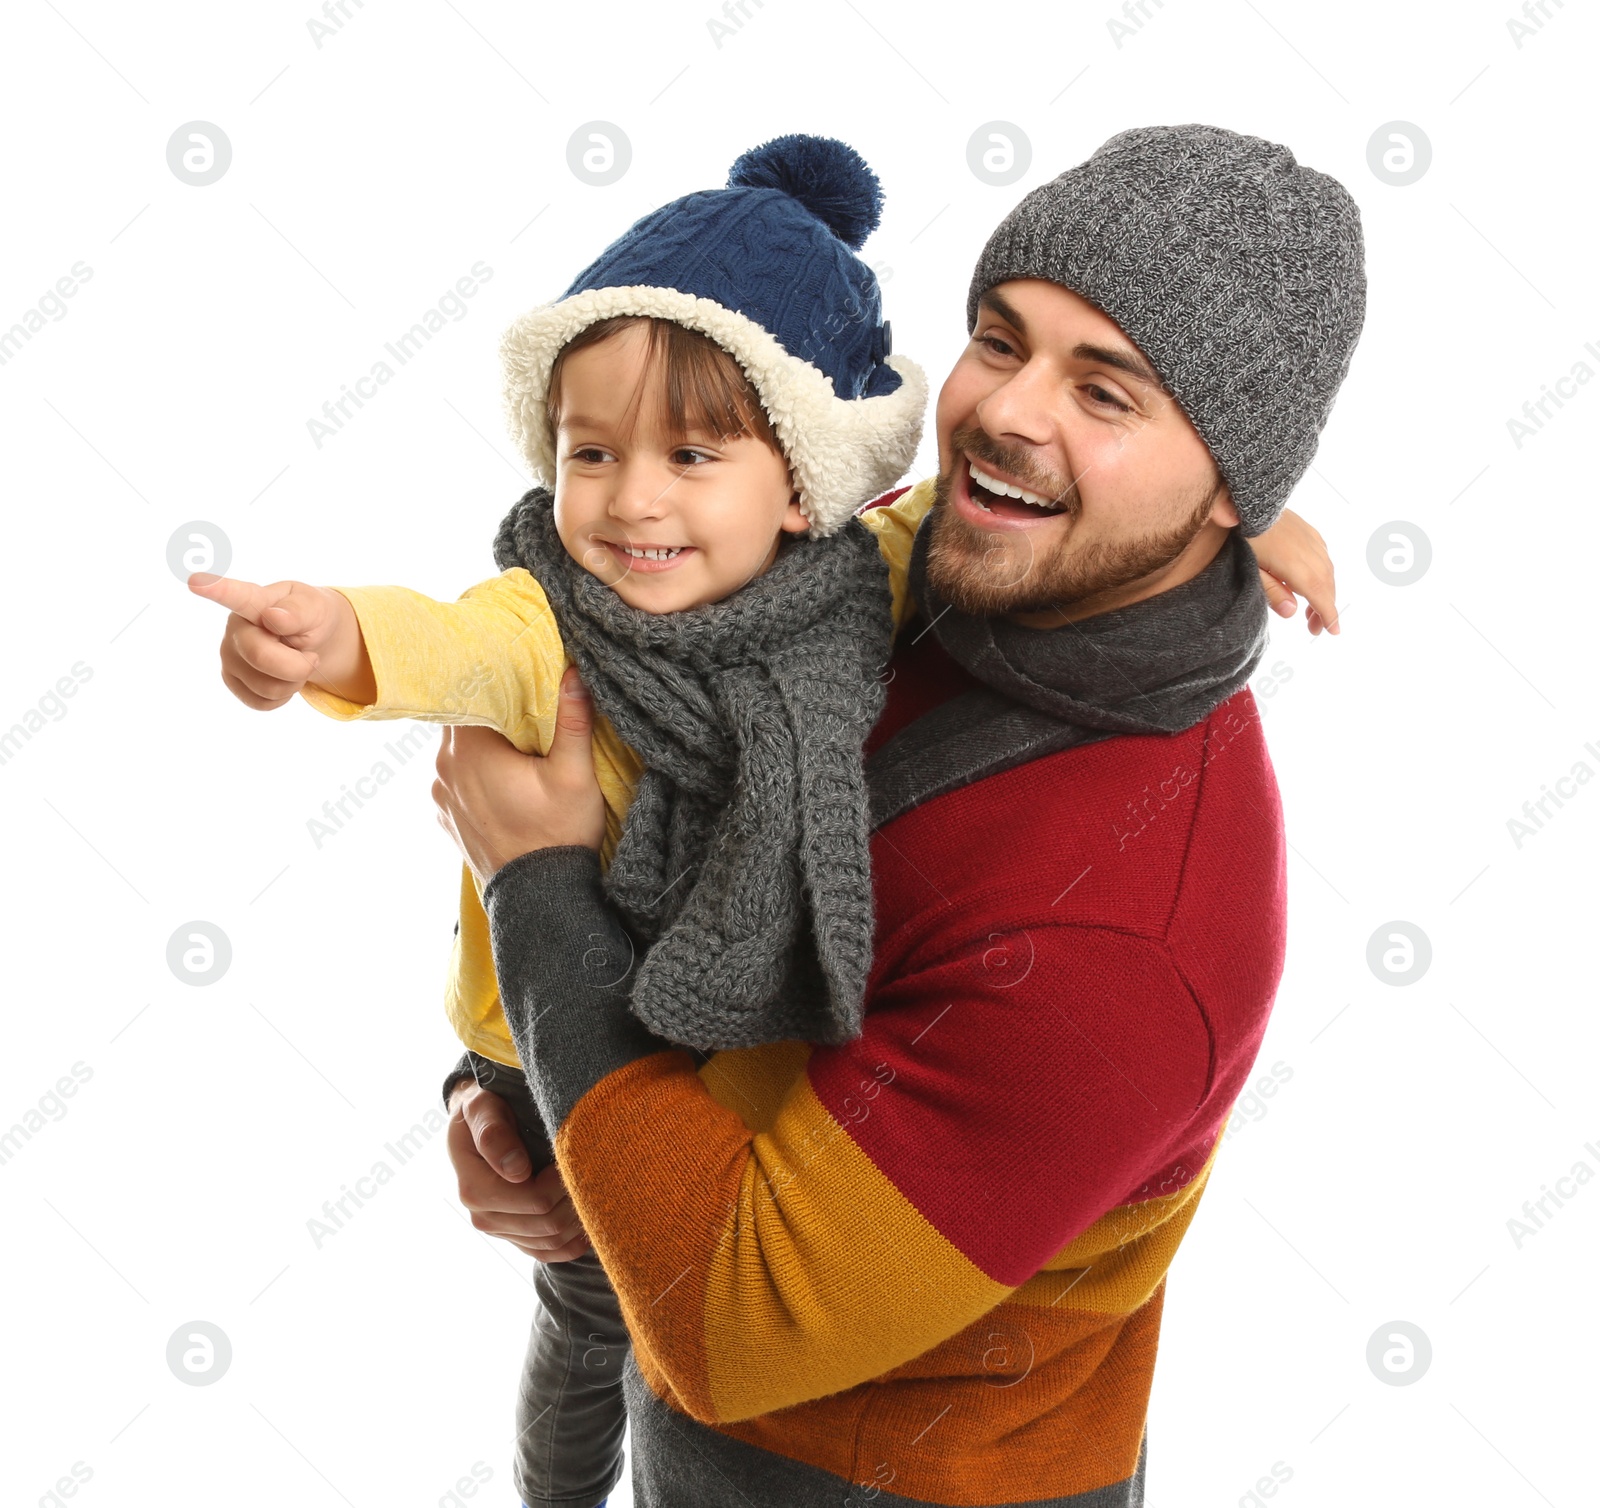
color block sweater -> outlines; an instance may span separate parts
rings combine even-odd
[[[625,1376],[635,1443],[635,1494],[641,1506],[937,1504],[1123,1508],[1143,1502],[1144,1428],[1167,1271],[1206,1184],[1225,1121],[1258,1052],[1284,955],[1284,847],[1278,791],[1248,688],[1183,734],[1120,737],[1031,760],[921,803],[873,833],[876,936],[864,1034],[842,1047],[786,1043],[715,1054],[704,1063],[648,1034],[625,1007],[633,944],[603,900],[597,854],[581,847],[537,850],[503,867],[483,890],[502,993],[571,1195],[617,1291],[636,1345]],[[916,617],[899,637],[884,715],[867,750],[972,683]]]

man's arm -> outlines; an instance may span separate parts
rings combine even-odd
[[[1055,926],[978,937],[877,988],[862,1036],[845,1046],[816,1047],[760,1133],[713,1097],[688,1054],[657,1043],[625,1008],[634,944],[604,902],[596,853],[568,845],[535,850],[503,866],[485,888],[502,997],[573,1201],[618,1292],[626,1318],[681,1409],[706,1423],[744,1419],[858,1384],[922,1354],[983,1316],[1149,1178],[1163,1148],[1181,1143],[1206,1087],[1210,1038],[1198,1008],[1159,946],[1105,929]]]

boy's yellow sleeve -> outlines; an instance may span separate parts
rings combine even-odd
[[[369,707],[351,702],[310,684],[300,694],[319,711],[338,720],[407,718],[442,724],[489,726],[501,732],[524,752],[544,752],[553,725],[561,675],[568,661],[552,611],[538,581],[520,566],[472,587],[454,602],[440,602],[402,586],[337,587],[355,609],[373,669],[377,698]]]
[[[856,514],[860,521],[877,536],[879,547],[889,569],[894,630],[898,632],[914,613],[916,605],[909,592],[908,577],[912,543],[918,527],[933,504],[935,478],[927,478],[913,486],[893,503]]]

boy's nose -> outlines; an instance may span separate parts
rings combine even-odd
[[[670,509],[669,493],[675,475],[662,468],[631,465],[619,469],[609,503],[610,512],[619,519],[642,520],[660,517]]]

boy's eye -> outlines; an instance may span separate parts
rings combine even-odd
[[[572,454],[572,459],[586,463],[600,463],[606,458],[606,452],[595,446],[585,446],[577,448]]]
[[[688,468],[715,459],[707,453],[690,447],[680,447],[671,453],[672,464]]]

